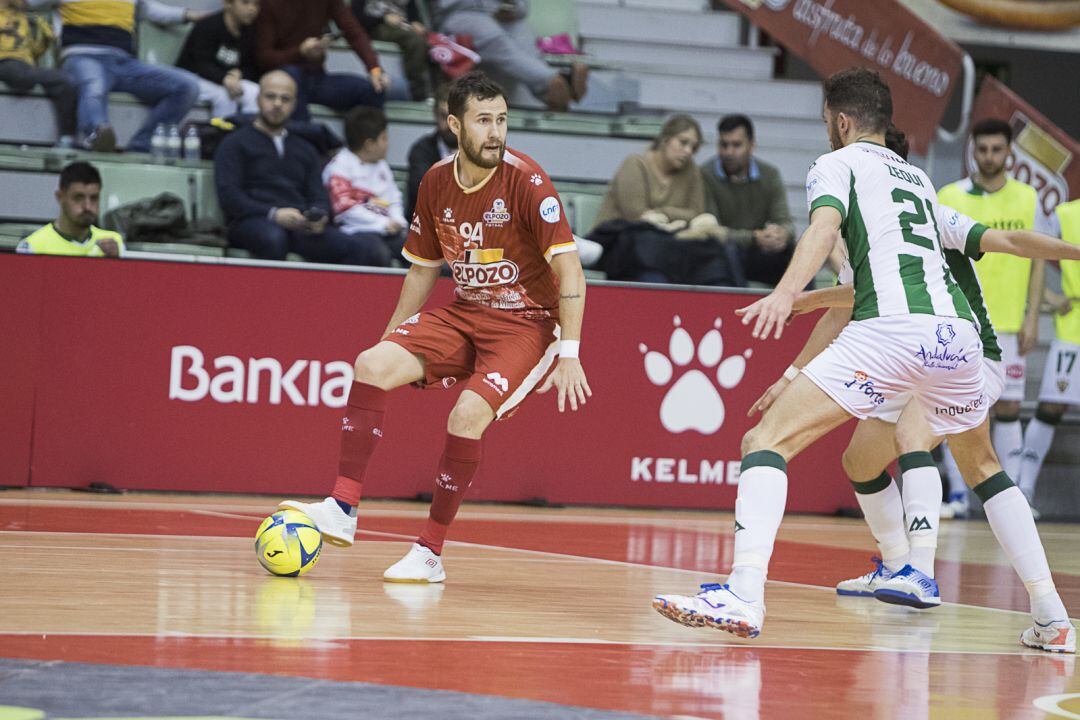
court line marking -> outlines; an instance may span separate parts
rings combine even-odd
[[[448,540],[446,544],[566,559],[582,562],[604,564],[641,570],[676,572],[686,574],[693,574],[699,577],[710,575],[705,571],[659,565],[653,565],[570,554],[469,542]],[[146,537],[162,539],[172,537],[190,537],[175,535],[157,535],[113,533],[93,533],[54,531],[50,534],[87,536]],[[941,604],[964,608],[1019,615],[1029,617],[1030,613],[1026,612],[946,601]],[[783,586],[824,591],[835,593],[834,587],[770,579],[766,583]],[[411,541],[415,540],[415,534],[403,534],[359,529],[358,534],[384,537],[396,540]],[[0,531],[0,534],[38,534],[39,531]],[[245,539],[228,536],[198,536],[202,539],[211,538],[225,540]],[[197,511],[203,513],[227,517],[231,514],[212,511]],[[250,516],[232,514],[233,519],[254,520]]]
[[[701,523],[706,526],[698,529],[713,529],[734,514],[732,510],[718,510],[668,509],[673,513],[687,513],[686,517],[617,516],[613,514],[575,514],[572,508],[540,508],[551,513],[542,518],[542,522],[586,522],[596,524],[636,524],[660,527],[672,526],[684,529],[689,525]],[[260,514],[267,512],[267,506],[238,504],[173,502],[102,500],[73,500],[41,498],[0,498],[0,506],[33,505],[61,505],[71,507],[167,510],[182,512],[226,512],[230,510]],[[855,518],[837,518],[846,521],[841,524],[798,521],[804,516],[794,514],[786,516],[787,530],[824,530],[869,533],[864,523]],[[493,520],[537,521],[541,516],[532,513],[492,512],[466,505],[458,516],[463,519]],[[374,517],[399,517],[408,519],[427,516],[427,509],[384,509],[377,507],[364,508],[363,514]],[[1075,539],[1075,532],[1050,527],[1056,523],[1040,523],[1040,536],[1061,539]],[[968,523],[965,532],[993,536],[988,525]],[[666,510],[651,508],[618,508],[611,511],[658,513]],[[717,513],[718,519],[692,515],[695,513]],[[949,525],[942,525],[942,532],[947,533]],[[387,498],[386,502],[406,502]]]
[[[101,632],[79,631],[48,632],[15,630],[11,631],[0,631],[0,642],[5,637],[24,637],[39,636],[44,639],[50,636],[61,637],[121,637],[175,640],[217,640],[226,639],[279,641],[352,642],[399,642],[567,644],[623,647],[628,646],[699,649],[720,648],[737,648],[749,650],[793,650],[941,655],[1016,656],[1040,657],[1067,662],[1076,656],[1020,649],[1016,651],[992,650],[964,650],[896,648],[880,646],[852,647],[826,646],[808,646],[717,641],[713,642],[689,641],[621,640],[534,636],[495,636],[473,635],[455,638],[441,637],[352,635],[263,634],[243,633],[190,633],[179,631],[153,632]]]

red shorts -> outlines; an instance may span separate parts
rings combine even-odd
[[[532,391],[538,387],[556,365],[559,330],[557,321],[524,319],[507,311],[491,309],[471,302],[458,301],[443,307],[412,316],[396,328],[386,339],[423,358],[425,362],[424,386],[452,387],[459,381],[467,380],[466,388],[482,396],[495,412],[497,419],[510,415]]]

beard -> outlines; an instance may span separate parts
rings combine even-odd
[[[484,150],[482,141],[474,143],[465,131],[463,126],[459,143],[459,149],[472,164],[485,169],[491,169],[497,167],[502,160],[505,150],[505,143],[500,143],[496,157],[492,159],[485,158],[483,154]]]
[[[843,142],[838,129],[835,123],[830,122],[828,125],[828,133],[830,146],[833,151],[840,150],[843,146]]]
[[[981,175],[984,177],[995,177],[1001,173],[1005,167],[1005,163],[995,163],[991,161],[982,162],[976,161],[977,166]]]

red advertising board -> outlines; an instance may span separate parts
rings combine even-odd
[[[335,475],[340,419],[356,353],[377,340],[396,301],[402,277],[395,275],[227,265],[0,256],[0,278],[44,273],[48,282],[21,302],[0,307],[6,324],[33,306],[42,339],[9,361],[33,369],[35,392],[31,485],[80,486],[99,480],[124,488],[285,494],[327,493]],[[749,301],[745,294],[598,285],[590,286],[582,357],[595,395],[580,413],[558,414],[553,395],[531,397],[513,418],[496,424],[485,438],[485,458],[469,497],[486,500],[731,509],[735,498],[741,435],[751,426],[746,408],[781,374],[811,330],[810,318],[793,324],[780,342],[754,342],[732,312]],[[364,487],[368,497],[407,497],[430,491],[448,413],[458,390],[401,388],[392,395],[382,441]],[[792,511],[829,512],[854,502],[838,461],[850,429],[836,431],[793,463],[789,507]],[[446,281],[433,301],[445,302],[451,289]]]
[[[823,77],[853,66],[864,66],[879,71],[892,90],[895,123],[907,133],[916,153],[926,154],[953,91],[961,78],[963,53],[959,47],[896,0],[722,0],[731,9],[739,12],[778,41],[781,45],[801,58]]]
[[[1037,190],[1042,212],[1047,216],[1051,215],[1058,204],[1080,197],[1080,144],[1006,86],[988,74],[982,81],[972,109],[972,124],[984,119],[1002,119],[1009,123],[1013,131],[1013,140],[1009,171],[1017,179],[1033,186]],[[970,175],[976,170],[973,153],[973,142],[969,135],[965,153],[966,172]]]

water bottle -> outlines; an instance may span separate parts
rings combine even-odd
[[[178,126],[175,124],[170,124],[168,128],[166,151],[166,160],[168,164],[175,164],[181,155],[182,145],[182,141]]]
[[[201,160],[201,142],[197,128],[193,125],[189,125],[183,139],[183,159],[187,161],[197,161]]]
[[[164,124],[160,123],[156,125],[152,134],[151,141],[151,152],[154,164],[164,164],[166,161],[167,145],[167,132]]]

